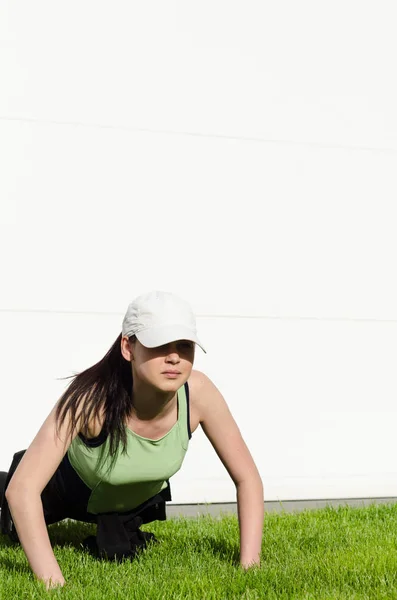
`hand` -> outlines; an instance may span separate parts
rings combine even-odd
[[[258,567],[260,567],[260,559],[254,559],[250,561],[246,561],[241,560],[240,563],[241,567],[246,571],[251,568]]]
[[[43,578],[42,580],[44,583],[47,590],[54,589],[54,588],[61,587],[65,585],[65,579],[61,576],[56,576],[58,577]]]

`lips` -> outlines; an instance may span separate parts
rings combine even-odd
[[[172,370],[169,370],[162,372],[163,374],[170,375],[180,375],[181,373],[180,371]]]
[[[177,379],[181,374],[181,372],[173,370],[167,370],[169,371],[164,371],[162,374],[168,379]]]

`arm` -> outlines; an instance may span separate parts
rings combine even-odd
[[[240,531],[240,561],[243,567],[247,568],[260,562],[260,555],[264,514],[263,486],[258,470],[224,399],[219,391],[211,381],[202,373],[195,371],[189,383],[192,398],[199,410],[201,426],[228,472],[236,486],[237,494],[238,515]]]
[[[44,423],[20,462],[6,490],[6,497],[19,538],[30,565],[35,575],[46,583],[47,587],[64,584],[64,579],[52,549],[46,527],[41,499],[41,493],[61,461],[71,441],[70,436],[67,436],[67,419],[63,425],[58,438],[56,430],[55,413],[55,407]]]

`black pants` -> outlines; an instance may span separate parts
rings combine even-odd
[[[0,470],[0,507],[1,507],[5,490],[5,486],[8,473],[6,472],[1,472]]]
[[[2,532],[1,519],[1,512],[2,508],[4,505],[3,500],[5,492],[6,484],[8,474],[9,473],[0,471],[0,534],[4,532]]]
[[[98,523],[96,540],[92,535],[86,540],[88,549],[96,556],[105,557],[119,557],[134,556],[139,548],[144,548],[148,540],[154,539],[153,535],[139,530],[141,524],[153,521],[166,519],[165,502],[171,499],[169,485],[157,495],[149,499],[135,509],[126,513],[110,513],[94,515],[87,512],[86,508],[75,511],[72,506],[65,505],[54,484],[55,474],[41,494],[45,520],[48,525],[68,518],[91,523]],[[5,488],[16,469],[25,451],[20,451],[15,454],[8,474],[0,471],[0,504],[1,508],[0,533],[6,534],[15,542],[19,541],[7,502],[4,496]]]

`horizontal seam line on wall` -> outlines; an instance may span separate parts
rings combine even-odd
[[[37,124],[90,128],[129,131],[139,133],[186,136],[241,141],[294,146],[305,146],[322,149],[353,150],[353,151],[370,152],[397,155],[397,149],[391,148],[379,148],[368,146],[358,146],[338,144],[331,144],[316,142],[310,142],[291,140],[268,139],[259,137],[255,137],[218,134],[208,134],[197,132],[162,130],[105,124],[101,124],[52,120],[25,118],[27,117],[10,117],[0,116],[0,121],[17,122]]]
[[[228,314],[206,314],[196,313],[196,318],[225,319],[237,319],[260,320],[313,321],[346,322],[390,323],[397,323],[397,319],[391,319],[343,317],[330,317],[281,315],[283,316],[260,315]],[[74,315],[97,316],[116,316],[123,317],[124,313],[109,311],[62,310],[40,309],[23,309],[0,308],[0,313],[19,313],[42,314],[63,314]]]
[[[388,496],[361,496],[357,497],[353,496],[342,496],[334,498],[314,498],[292,499],[287,498],[271,500],[264,499],[264,504],[279,503],[284,503],[319,502],[342,502],[347,501],[378,500],[397,499],[396,495]],[[238,506],[235,501],[209,501],[207,502],[202,502],[170,503],[166,506],[171,506],[175,508],[180,506],[193,507],[215,506],[224,505]]]

